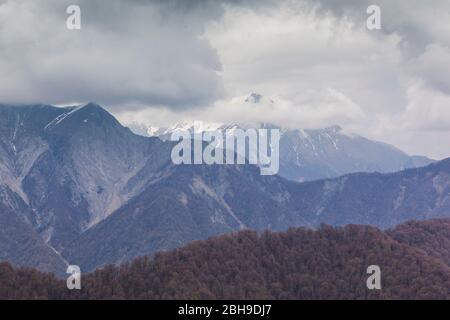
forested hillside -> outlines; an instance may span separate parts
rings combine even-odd
[[[423,221],[419,222],[413,221],[402,224],[387,233],[398,241],[422,249],[431,256],[443,261],[450,266],[450,219],[435,219],[437,220]]]
[[[65,286],[65,281],[27,269],[14,269],[8,264],[0,264],[0,298],[79,299],[432,299],[450,299],[450,273],[448,249],[443,248],[449,240],[450,220],[436,220],[432,221],[407,223],[385,233],[374,227],[351,225],[339,228],[323,226],[318,230],[292,229],[282,233],[244,231],[195,242],[176,250],[157,254],[153,259],[144,257],[119,267],[109,266],[82,277],[82,291],[68,291]],[[368,290],[366,286],[367,275],[366,270],[369,265],[379,265],[381,269],[382,290]]]

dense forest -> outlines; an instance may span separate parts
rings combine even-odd
[[[434,220],[425,222],[410,222],[385,232],[373,227],[352,225],[341,227],[322,226],[319,230],[291,229],[285,232],[263,232],[243,231],[192,243],[180,249],[156,254],[153,258],[144,257],[120,266],[108,266],[82,277],[82,290],[69,291],[66,287],[66,282],[52,275],[25,268],[14,268],[8,263],[0,263],[0,299],[7,299],[450,299],[450,220]],[[368,290],[366,283],[368,277],[367,270],[368,265],[380,265],[382,290]]]

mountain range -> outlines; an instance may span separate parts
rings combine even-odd
[[[253,128],[274,128],[280,130],[280,168],[279,175],[290,180],[301,182],[327,178],[334,178],[345,174],[359,172],[372,172],[389,173],[399,171],[404,169],[424,166],[430,164],[433,160],[423,156],[411,156],[391,145],[381,142],[371,140],[356,134],[348,133],[339,126],[332,126],[327,128],[315,129],[286,128],[267,123],[219,123],[200,121],[184,121],[168,127],[160,127],[148,126],[134,122],[130,124],[130,128],[137,134],[145,136],[158,137],[164,140],[170,140],[171,135],[176,132],[185,131],[192,133],[201,133],[211,131],[221,131],[224,135],[232,134],[234,130],[240,129],[245,130]],[[252,93],[241,103],[255,105],[267,103],[276,103],[271,99],[256,93]],[[254,154],[258,153],[258,145],[251,145],[249,152]]]
[[[246,229],[261,230],[281,230],[300,226],[316,228],[322,224],[341,225],[356,223],[388,228],[408,220],[421,220],[450,216],[450,159],[394,173],[353,173],[336,178],[300,183],[277,176],[261,176],[258,167],[250,165],[173,165],[169,155],[174,143],[157,138],[140,136],[123,126],[102,107],[94,103],[84,105],[62,108],[45,105],[19,106],[0,105],[0,260],[62,274],[67,264],[79,265],[83,271],[90,271],[109,263],[119,264],[140,256],[179,247],[189,242],[224,233]]]

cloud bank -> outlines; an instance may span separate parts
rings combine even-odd
[[[395,144],[409,153],[425,154],[437,158],[450,157],[450,113],[450,83],[448,75],[450,70],[450,2],[442,0],[433,1],[433,5],[421,0],[377,1],[381,9],[382,30],[366,29],[367,8],[373,1],[361,0],[328,1],[296,0],[273,1],[231,0],[216,1],[150,0],[77,1],[82,10],[82,31],[67,31],[65,10],[72,1],[31,0],[0,1],[0,96],[3,103],[29,103],[40,102],[58,104],[95,101],[106,106],[125,122],[138,121],[153,125],[165,125],[188,118],[218,122],[235,121],[266,121],[290,127],[320,127],[337,124],[363,135]],[[250,105],[242,100],[252,92],[257,92],[275,100],[276,104]]]
[[[66,27],[66,8],[72,1],[16,0],[4,2],[0,7],[0,69],[2,73],[0,80],[0,95],[3,101],[20,103],[41,102],[60,104],[81,101],[96,101],[119,109],[121,105],[135,104],[140,105],[166,105],[175,109],[208,104],[223,94],[222,84],[217,73],[221,70],[221,64],[214,49],[204,40],[200,39],[206,21],[220,15],[220,11],[193,5],[183,5],[179,2],[167,1],[78,1],[81,11],[82,30],[69,31]]]

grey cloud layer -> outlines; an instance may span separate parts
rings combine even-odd
[[[4,103],[12,102],[17,103],[42,102],[60,104],[86,101],[90,100],[109,105],[116,109],[126,106],[165,106],[173,109],[188,108],[207,105],[224,95],[223,84],[219,73],[223,70],[216,51],[202,36],[208,22],[220,19],[224,13],[224,1],[146,0],[80,0],[75,2],[70,0],[16,0],[0,2],[0,68],[6,76],[0,77],[0,95]],[[66,7],[74,3],[80,5],[82,12],[82,31],[70,31],[65,28]],[[242,6],[250,6],[255,3],[264,4],[272,1],[230,0],[225,3]]]
[[[365,10],[372,1],[367,0],[319,1],[303,0],[295,1],[215,0],[211,1],[199,0],[114,0],[106,2],[99,0],[81,0],[77,2],[82,8],[83,30],[70,32],[65,27],[65,8],[74,1],[30,0],[0,1],[0,68],[10,76],[0,78],[0,93],[6,102],[32,102],[37,101],[59,103],[92,100],[107,104],[120,105],[134,103],[138,105],[162,105],[174,108],[187,108],[198,105],[205,105],[223,96],[222,64],[215,49],[202,37],[208,23],[220,21],[224,15],[226,6],[247,8],[270,15],[272,10],[285,3],[300,3],[305,10],[312,10],[325,16],[331,14],[336,17],[349,19],[359,25],[363,25],[367,16]],[[382,7],[383,33],[400,35],[400,46],[405,59],[418,59],[422,67],[414,69],[428,84],[445,91],[450,91],[447,81],[435,73],[436,67],[427,64],[424,60],[431,55],[440,53],[432,44],[445,45],[440,51],[445,51],[450,43],[450,26],[445,19],[449,17],[450,5],[448,1],[435,0],[431,6],[429,2],[419,0],[397,1],[380,0],[376,3]],[[298,58],[299,64],[306,63],[307,56]],[[313,43],[314,38],[305,40]],[[231,49],[239,51],[239,47]]]
[[[372,137],[393,143],[413,153],[423,153],[437,157],[449,156],[450,144],[446,138],[450,132],[450,80],[450,1],[378,0],[317,0],[258,0],[152,0],[82,0],[76,1],[82,8],[82,31],[70,31],[65,28],[66,7],[74,2],[70,0],[0,0],[0,96],[3,103],[19,103],[38,102],[60,104],[93,101],[106,105],[117,114],[132,111],[143,120],[143,111],[148,110],[147,122],[155,121],[155,116],[164,115],[166,121],[184,116],[205,115],[212,120],[237,119],[276,121],[309,126],[340,124]],[[247,95],[255,90],[268,96],[280,96],[287,100],[280,108],[261,111],[245,108],[231,98]],[[370,31],[365,28],[366,9],[369,4],[378,4],[382,11],[382,30]],[[429,139],[445,141],[439,146],[430,145]]]
[[[66,8],[72,1],[35,1],[17,0],[3,3],[0,7],[0,69],[2,73],[0,80],[0,92],[3,102],[33,102],[62,103],[91,100],[110,105],[118,105],[132,102],[151,105],[167,105],[175,108],[207,104],[223,94],[221,82],[217,72],[222,69],[216,53],[205,40],[200,39],[206,21],[221,15],[220,6],[191,7],[172,1],[165,2],[159,1],[79,1],[82,11],[82,31],[70,31],[65,28]]]

